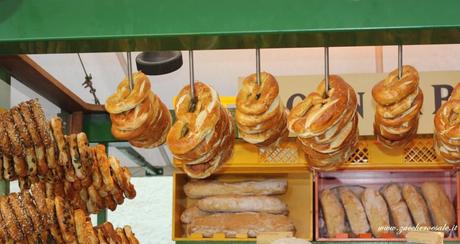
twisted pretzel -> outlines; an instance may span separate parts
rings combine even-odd
[[[267,112],[278,96],[279,92],[278,84],[275,78],[271,74],[264,72],[260,72],[260,85],[257,84],[256,75],[257,74],[253,74],[247,77],[243,80],[242,87],[238,94],[236,99],[236,103],[238,110],[245,114],[254,115],[259,115]]]
[[[130,110],[134,108],[139,104],[149,95],[151,86],[149,80],[147,76],[141,72],[133,73],[134,86],[132,90],[129,89],[129,82],[127,77],[118,85],[116,93],[112,95],[108,98],[106,102],[105,107],[108,112],[112,114],[116,114],[124,112]]]
[[[187,86],[181,90],[176,100],[175,110],[177,119],[176,121],[169,131],[167,138],[167,143],[173,154],[184,154],[192,150],[204,140],[207,135],[211,134],[221,115],[219,97],[216,91],[212,87],[200,82],[195,82],[195,90],[197,95],[194,109],[192,109],[192,99],[190,95],[190,87]]]
[[[393,70],[386,78],[375,85],[372,90],[372,95],[378,104],[383,105],[390,105],[398,102],[402,99],[413,93],[418,87],[419,81],[419,76],[417,70],[413,67],[409,65],[404,65],[402,70],[403,76],[398,80],[398,70]]]

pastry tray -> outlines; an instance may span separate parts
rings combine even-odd
[[[459,215],[460,211],[457,204],[459,200],[458,194],[460,185],[459,174],[456,170],[374,170],[370,171],[364,170],[345,170],[347,171],[327,172],[320,172],[315,177],[315,221],[315,240],[320,241],[338,241],[343,242],[354,241],[405,241],[405,239],[393,235],[389,235],[384,238],[373,238],[370,234],[361,236],[360,238],[353,238],[346,235],[340,235],[335,238],[329,238],[322,235],[320,230],[325,227],[324,221],[320,215],[319,193],[324,189],[330,189],[339,186],[360,186],[371,187],[378,189],[384,185],[391,183],[410,183],[419,186],[422,182],[433,181],[440,183],[444,188],[449,198],[453,203],[457,214],[456,219],[458,225],[459,221]],[[460,240],[458,230],[454,233],[455,237],[446,238],[445,240]]]
[[[289,213],[289,217],[296,228],[296,237],[305,239],[312,240],[313,236],[313,183],[313,179],[312,174],[308,172],[296,173],[240,173],[222,173],[214,175],[210,178],[225,181],[255,180],[260,179],[287,179],[288,183],[288,188],[286,193],[278,196],[288,205]],[[187,198],[183,190],[183,186],[191,179],[187,175],[181,172],[175,172],[173,175],[173,199],[172,240],[177,241],[256,241],[256,238],[250,238],[244,233],[238,234],[236,238],[226,238],[223,233],[216,234],[211,238],[204,238],[200,235],[196,235],[187,237],[183,226],[180,220],[180,217],[183,211],[194,204],[196,200]]]

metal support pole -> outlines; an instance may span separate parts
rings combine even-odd
[[[195,110],[196,101],[196,97],[194,84],[195,80],[194,75],[194,63],[193,50],[189,50],[189,83],[190,87],[191,105],[189,111],[191,112]]]
[[[163,159],[169,166],[173,166],[171,161],[164,147],[164,145],[163,145],[159,147],[158,148],[160,153]]]
[[[325,47],[324,50],[324,64],[325,82],[325,89],[326,95],[329,90],[330,86],[329,81],[329,47]]]
[[[129,89],[132,90],[134,86],[134,83],[132,71],[132,67],[131,52],[127,52],[127,69],[129,85]]]
[[[403,74],[403,52],[402,48],[403,49],[402,45],[398,45],[398,79],[401,79]]]
[[[260,56],[260,49],[258,48],[256,48],[256,81],[258,86],[262,85],[261,84],[260,75],[261,71]]]

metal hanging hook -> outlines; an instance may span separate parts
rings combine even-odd
[[[329,47],[325,47],[324,50],[324,67],[325,79],[324,77],[325,83],[325,87],[326,95],[330,88],[329,75]]]
[[[260,49],[258,48],[256,48],[256,81],[258,86],[262,85],[261,84],[261,74],[260,76],[261,71],[260,56]]]
[[[401,79],[403,74],[403,49],[402,45],[398,45],[398,79]]]
[[[134,86],[134,83],[132,71],[132,67],[131,52],[127,52],[127,70],[129,85],[129,89],[132,90]]]
[[[195,80],[194,75],[194,63],[193,50],[189,50],[189,79],[190,91],[191,101],[191,105],[189,109],[191,112],[195,110],[196,101],[196,97],[194,84]]]

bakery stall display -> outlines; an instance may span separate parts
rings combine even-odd
[[[454,206],[457,188],[455,180],[456,176],[447,176],[441,172],[433,173],[433,181],[426,179],[419,173],[414,172],[394,173],[383,172],[380,176],[374,174],[375,179],[360,178],[362,184],[354,185],[360,180],[347,178],[351,177],[359,177],[357,173],[348,173],[344,176],[340,176],[336,173],[323,175],[320,179],[318,209],[319,210],[317,236],[317,240],[358,241],[383,240],[403,240],[407,233],[415,231],[438,231],[445,232],[445,238],[457,238],[457,232],[455,226],[457,219],[457,214]],[[452,181],[447,177],[451,177]]]
[[[454,88],[448,100],[436,111],[434,119],[434,145],[435,151],[438,157],[447,163],[456,164],[460,163],[460,90],[460,82]]]
[[[153,148],[164,144],[168,132],[171,126],[172,119],[168,109],[164,103],[151,90],[151,84],[149,78],[141,72],[133,73],[133,88],[129,89],[129,82],[127,76],[118,86],[116,92],[107,99],[105,107],[110,116],[112,124],[112,133],[115,138],[128,141],[132,146],[143,148]]]
[[[376,110],[374,124],[374,132],[379,142],[386,147],[402,147],[411,142],[417,132],[420,112],[423,104],[423,93],[419,86],[419,75],[417,70],[413,67],[405,64],[402,68],[402,75],[400,78],[398,69],[392,71],[386,78],[375,85],[372,90],[372,95],[376,103]]]
[[[284,106],[279,94],[279,88],[278,83],[274,76],[265,72],[260,72],[260,85],[256,79],[256,74],[252,74],[244,79],[240,89],[236,98],[236,104],[235,119],[239,132],[239,136],[245,141],[249,143],[254,144],[260,147],[268,147],[272,145],[277,146],[280,141],[288,136],[287,123],[287,114]]]
[[[233,119],[230,113],[221,103],[217,91],[207,84],[200,82],[194,82],[194,89],[196,97],[191,96],[190,86],[184,87],[179,93],[175,102],[175,108],[176,120],[170,130],[167,137],[167,144],[173,155],[175,164],[183,169],[191,178],[205,178],[209,176],[220,169],[225,162],[228,161],[232,154],[235,137],[235,127]]]
[[[356,94],[353,88],[348,84],[339,76],[335,75],[329,76],[330,89],[326,91],[324,81],[320,83],[316,90],[308,95],[304,100],[296,105],[290,112],[288,118],[288,130],[295,135],[310,167],[316,169],[332,169],[342,163],[346,162],[355,150],[358,142],[359,133],[358,128],[357,103]]]
[[[111,223],[107,222],[99,226],[93,227],[89,218],[85,211],[74,207],[71,203],[58,196],[51,198],[46,196],[42,183],[36,183],[31,185],[31,190],[24,190],[19,193],[11,193],[5,196],[0,196],[0,225],[3,226],[0,230],[0,242],[5,243],[49,243],[50,240],[53,243],[122,243],[135,244],[139,243],[132,231],[130,226],[115,229]]]

